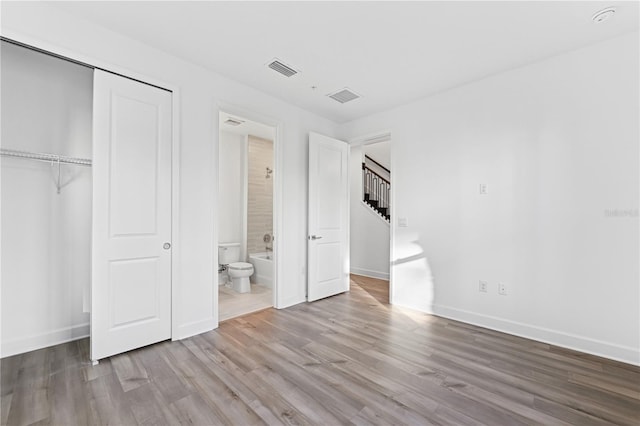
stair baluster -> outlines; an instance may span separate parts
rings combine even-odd
[[[369,167],[364,163],[362,163],[363,176],[362,180],[363,184],[363,201],[384,218],[388,222],[390,222],[390,182],[385,178]]]

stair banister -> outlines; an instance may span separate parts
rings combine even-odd
[[[363,177],[362,175],[363,189],[363,201],[379,214],[385,218],[385,220],[390,221],[390,181],[376,172],[365,163],[362,163]],[[389,171],[374,160],[367,156],[364,157],[383,169],[390,173]]]

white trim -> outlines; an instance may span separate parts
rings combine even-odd
[[[616,344],[560,331],[505,319],[441,305],[433,305],[431,310],[423,310],[398,304],[398,306],[458,321],[504,333],[593,355],[638,366],[640,366],[640,349]]]
[[[347,179],[346,204],[347,208],[346,217],[346,241],[345,254],[346,260],[345,271],[350,273],[351,267],[351,260],[350,256],[351,250],[351,189],[351,147],[347,142],[346,156],[347,154]],[[348,273],[346,277],[347,285],[347,291],[350,291],[350,285],[351,281]]]
[[[212,252],[213,256],[212,263],[212,273],[213,277],[212,290],[212,306],[211,313],[213,321],[212,325],[212,329],[219,327],[219,311],[218,307],[219,301],[219,275],[218,271],[219,265],[217,261],[219,257],[218,247],[219,241],[218,225],[219,223],[219,214],[218,210],[219,202],[219,194],[220,170],[219,166],[220,146],[220,135],[221,131],[220,124],[220,118],[221,110],[216,102],[212,102],[212,110],[211,114],[212,128],[212,143],[211,155],[212,167],[209,169],[212,170],[210,178],[213,184],[212,198],[212,209],[211,211],[213,223],[212,244]]]
[[[1,353],[0,357],[4,358],[7,357],[60,344],[89,337],[89,323],[83,323],[83,324],[62,328],[38,334],[11,340],[2,343]]]
[[[248,243],[248,190],[249,168],[249,158],[248,154],[249,144],[249,136],[248,134],[243,138],[242,165],[243,186],[242,191],[243,195],[241,216],[242,220],[242,232],[241,251],[243,262],[249,262]]]
[[[360,268],[355,267],[351,267],[351,274],[367,277],[380,279],[385,280],[389,280],[389,273],[386,272],[376,271]]]
[[[180,291],[181,287],[180,274],[180,264],[178,260],[180,256],[179,210],[180,178],[180,139],[181,93],[179,85],[144,74],[137,72],[125,67],[88,55],[74,51],[35,37],[9,29],[3,28],[0,33],[5,38],[83,63],[130,78],[172,91],[172,252],[171,269],[172,291],[171,314],[171,325],[172,341],[179,337],[179,333],[176,333],[181,315],[180,309],[181,305]]]
[[[172,91],[172,171],[171,234],[171,255],[172,257],[171,264],[171,332],[172,340],[179,338],[178,327],[180,323],[181,315],[180,308],[182,299],[180,290],[181,284],[180,253],[181,255],[179,210],[180,204],[180,109],[181,100],[179,91]]]
[[[397,209],[396,207],[397,203],[395,198],[397,182],[393,183],[394,181],[393,174],[396,169],[395,158],[393,154],[394,143],[391,137],[391,132],[389,132],[390,147],[390,177],[389,179],[392,183],[390,187],[390,208],[389,212],[390,216],[390,223],[389,260],[389,303],[394,305],[394,293],[395,289],[394,282],[394,264],[395,258],[394,254],[395,238],[395,227],[393,222],[397,215]]]
[[[369,133],[369,134],[352,139],[348,142],[351,147],[359,146],[391,141],[391,131],[379,131],[377,132]]]
[[[615,344],[556,330],[531,325],[473,312],[440,305],[433,305],[433,314],[506,333],[570,349],[627,363],[640,366],[640,349]]]

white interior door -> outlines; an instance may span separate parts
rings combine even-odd
[[[308,282],[307,301],[313,301],[349,290],[349,177],[348,162],[349,150],[345,142],[310,132],[309,139],[309,197],[308,222],[309,226],[308,245]]]
[[[171,338],[171,93],[167,91],[96,69],[94,79],[93,141],[93,221],[91,317],[91,360],[96,360]]]

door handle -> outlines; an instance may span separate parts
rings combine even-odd
[[[312,235],[307,238],[310,240],[315,240],[322,239],[322,236],[320,236]]]
[[[171,248],[171,244],[169,242],[165,242],[163,245],[163,247],[165,250],[169,250]]]

